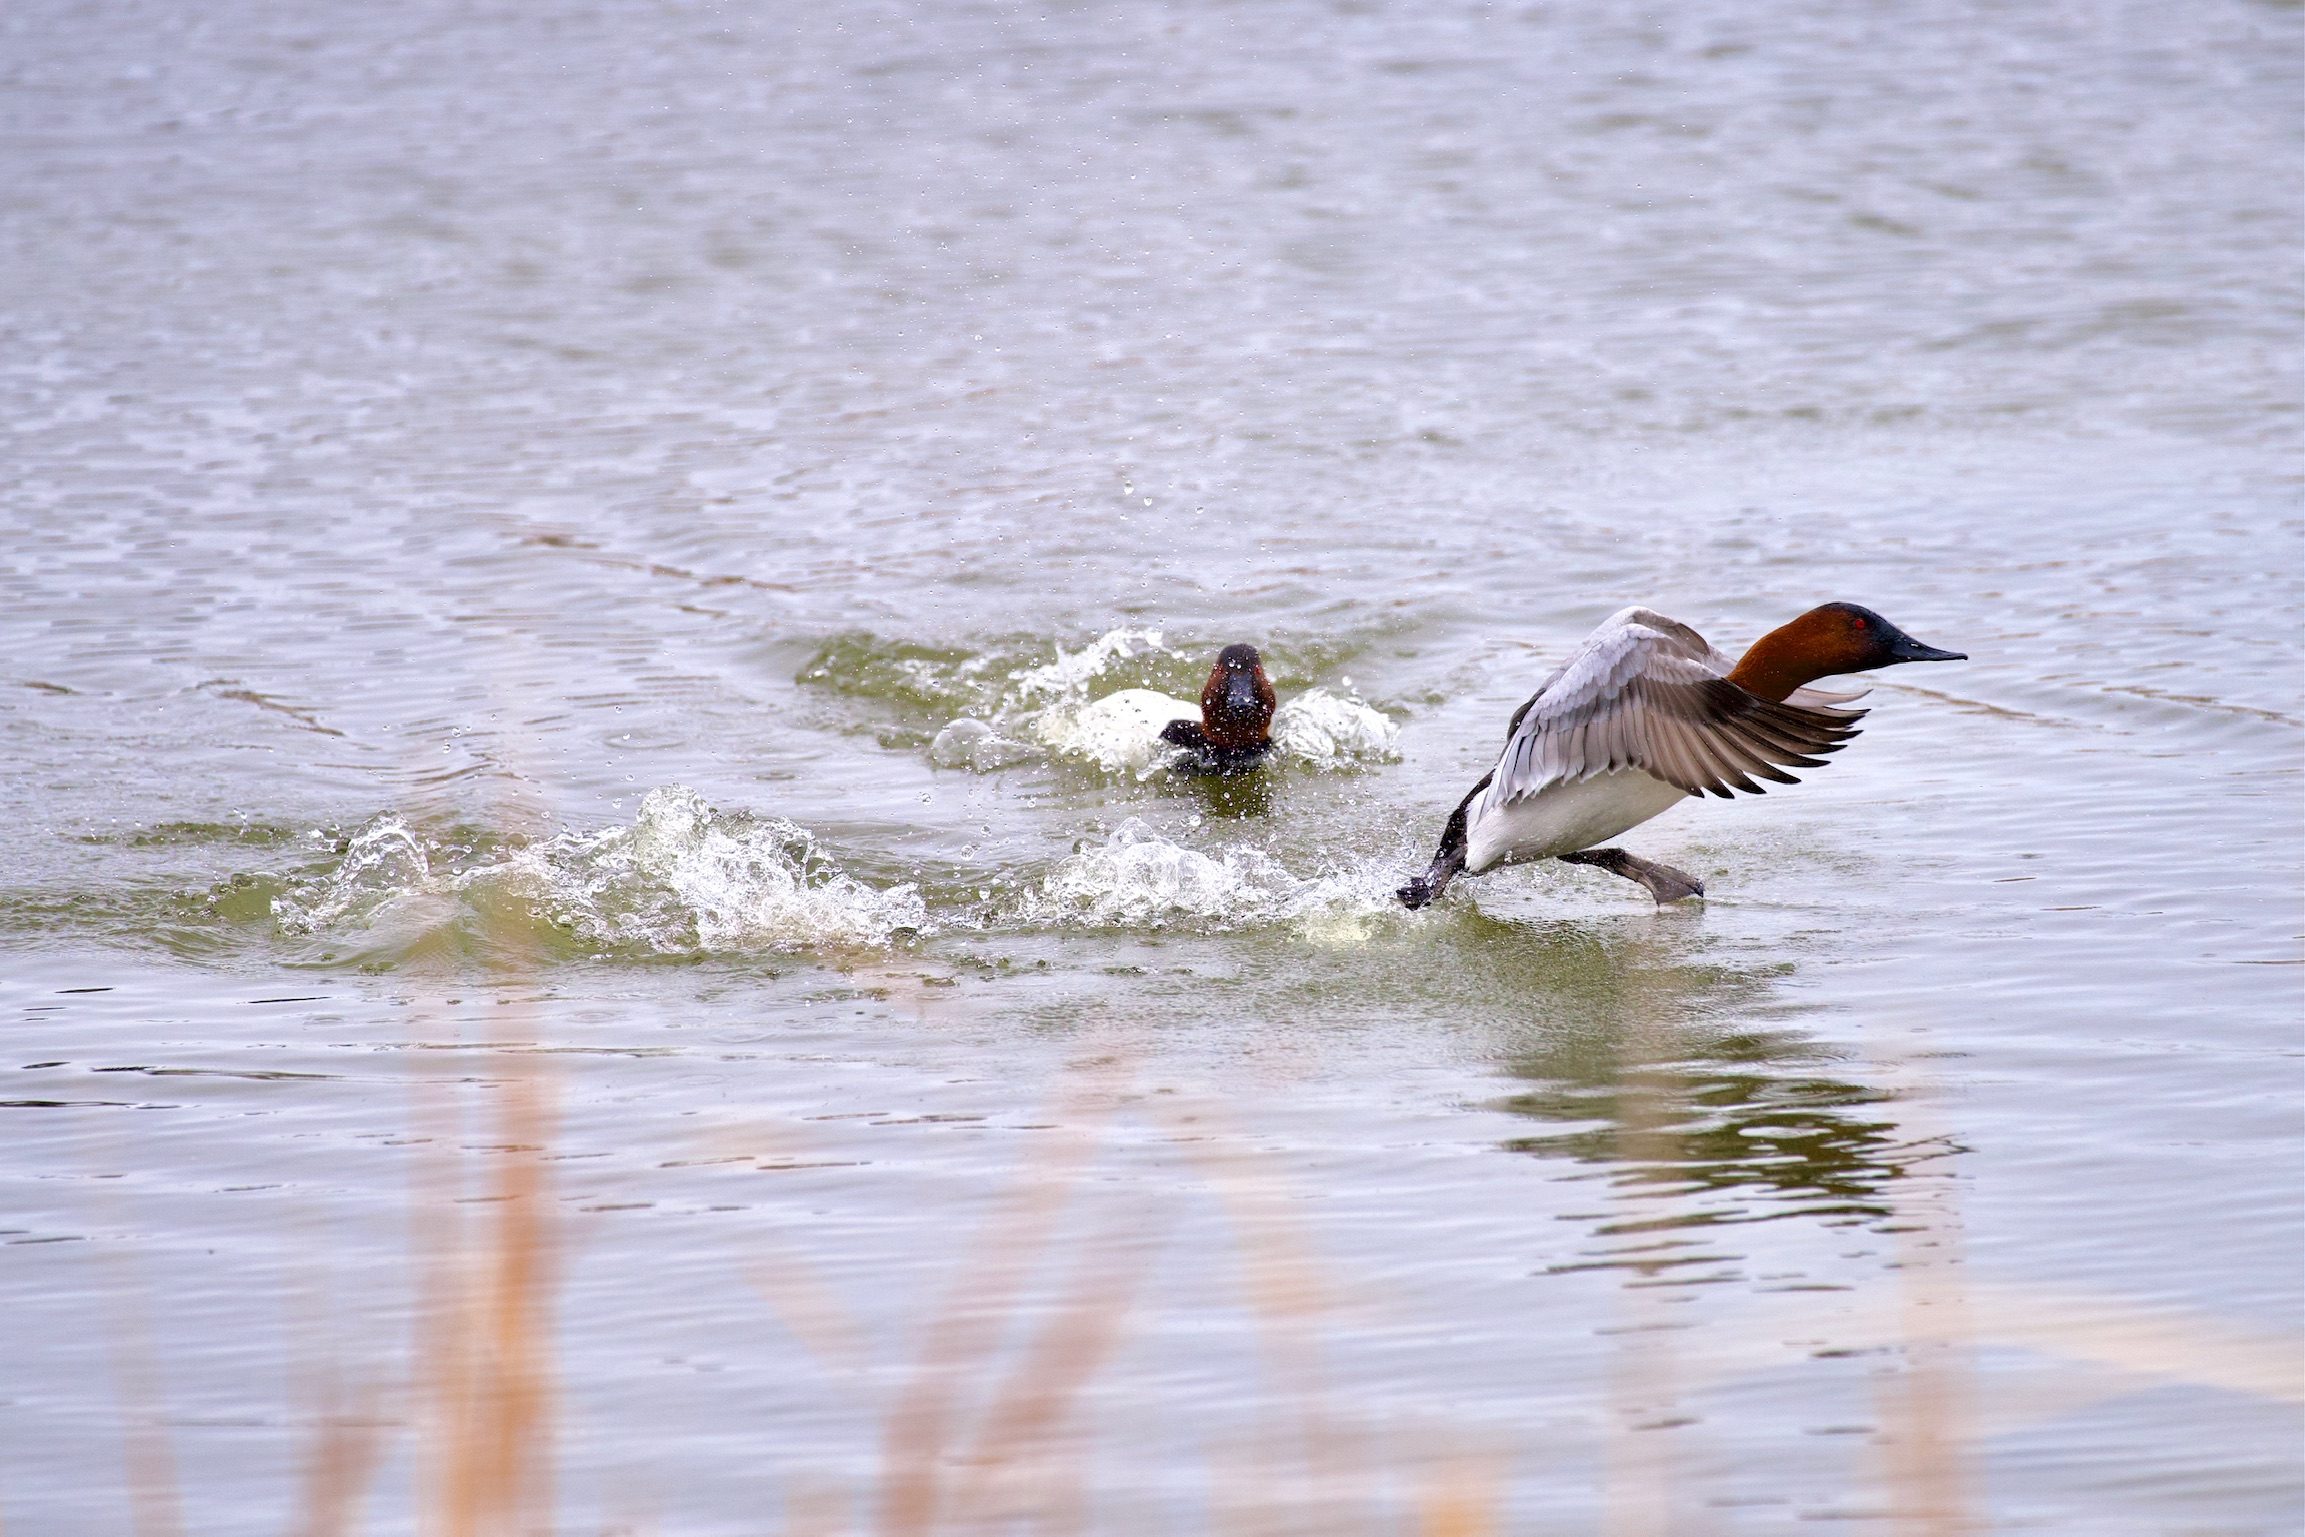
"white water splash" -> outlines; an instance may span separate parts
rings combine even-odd
[[[1298,877],[1265,851],[1240,846],[1211,854],[1181,846],[1158,835],[1139,819],[1130,819],[1104,843],[1079,850],[1059,863],[1018,907],[1015,916],[1025,923],[1062,926],[1166,926],[1176,922],[1219,927],[1291,922],[1311,938],[1339,942],[1364,936],[1366,921],[1394,911],[1389,872],[1373,864]]]
[[[985,721],[965,716],[953,720],[940,731],[931,743],[929,751],[932,763],[942,768],[967,768],[980,773],[990,772],[1038,756],[1034,747],[1006,736]]]
[[[566,834],[469,867],[439,870],[417,837],[396,817],[379,818],[353,837],[340,864],[316,882],[276,897],[272,910],[284,931],[306,933],[373,927],[383,914],[428,899],[448,906],[447,922],[503,896],[529,903],[552,923],[598,946],[658,953],[731,952],[888,945],[901,936],[930,929],[925,903],[911,883],[878,889],[837,870],[806,830],[787,820],[716,811],[692,790],[675,785],[650,792],[632,825],[585,834]]]
[[[1054,662],[1012,672],[1017,697],[1024,701],[1070,701],[1086,699],[1087,689],[1115,663],[1155,654],[1181,660],[1182,655],[1167,648],[1160,630],[1122,627],[1107,632],[1079,651],[1069,653],[1058,645]]]
[[[1381,712],[1357,698],[1316,686],[1290,698],[1277,709],[1270,730],[1277,749],[1313,767],[1336,768],[1355,762],[1392,759],[1400,727]]]
[[[836,870],[806,830],[786,820],[717,812],[692,790],[674,785],[649,793],[633,826],[587,835],[568,834],[517,854],[497,871],[475,871],[466,882],[514,877],[538,881],[550,916],[588,938],[616,946],[668,951],[717,951],[887,944],[901,932],[928,927],[925,905],[910,883],[880,890]]]
[[[340,862],[318,881],[275,897],[270,906],[279,925],[289,933],[307,934],[338,927],[364,926],[374,921],[384,909],[403,899],[425,892],[432,884],[429,857],[423,844],[399,816],[388,814],[371,819],[348,839]]]

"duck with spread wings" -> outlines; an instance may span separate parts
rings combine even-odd
[[[1703,894],[1697,878],[1602,843],[1691,797],[1764,792],[1759,780],[1798,782],[1788,768],[1814,768],[1853,737],[1865,711],[1846,707],[1860,695],[1816,689],[1813,681],[1905,662],[1964,660],[1964,655],[1924,645],[1870,609],[1837,601],[1814,609],[1763,637],[1734,663],[1689,626],[1646,608],[1628,607],[1603,622],[1512,717],[1499,759],[1452,812],[1429,869],[1399,889],[1401,903],[1417,909],[1438,898],[1457,876],[1547,857],[1603,869],[1642,884],[1659,903]]]

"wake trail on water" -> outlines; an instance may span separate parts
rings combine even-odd
[[[310,941],[322,964],[394,965],[432,951],[483,951],[524,936],[562,954],[623,959],[889,950],[938,936],[1128,928],[1217,932],[1282,924],[1305,934],[1386,914],[1394,871],[1371,864],[1300,873],[1257,846],[1194,848],[1166,839],[1138,819],[1052,863],[1008,871],[948,870],[882,880],[888,862],[840,858],[815,831],[781,817],[714,807],[687,786],[669,785],[647,794],[631,823],[530,841],[487,829],[425,827],[388,811],[333,842],[332,860],[280,876],[240,877],[234,891],[269,892],[268,914],[281,937]],[[887,745],[924,747],[936,766],[984,773],[1023,763],[1068,762],[1145,781],[1165,772],[1173,752],[1158,736],[1169,720],[1194,717],[1209,655],[1171,647],[1159,629],[1119,626],[1075,648],[1032,637],[968,647],[934,647],[853,632],[826,642],[797,675],[800,684],[855,699],[913,724],[881,732]],[[1269,661],[1286,695],[1273,720],[1274,765],[1328,771],[1394,757],[1398,726],[1335,671],[1351,651],[1317,644],[1278,648]]]
[[[1205,850],[1174,842],[1138,818],[1040,869],[946,883],[936,898],[916,880],[879,884],[847,871],[810,830],[781,818],[717,809],[677,784],[649,792],[632,823],[521,844],[492,844],[485,838],[428,839],[398,814],[378,815],[344,839],[332,863],[288,878],[270,902],[270,916],[283,935],[342,942],[370,960],[412,956],[442,938],[510,919],[542,924],[593,955],[636,958],[884,950],[943,935],[1134,929],[1215,933],[1278,926],[1318,942],[1353,938],[1365,924],[1398,914],[1388,894],[1397,872],[1378,860],[1351,860],[1302,875],[1265,850],[1244,844]]]

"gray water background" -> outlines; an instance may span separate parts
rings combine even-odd
[[[1138,1273],[1078,1423],[1091,1530],[1196,1532],[1245,1485],[1306,1531],[1407,1508],[1419,1481],[1474,1466],[1512,1531],[1962,1530],[2274,1534],[2298,1526],[2300,1312],[2299,11],[2269,4],[1767,5],[70,6],[35,0],[0,15],[0,977],[9,1075],[0,1196],[0,1522],[36,1534],[126,1530],[135,1435],[163,1430],[189,1530],[281,1530],[314,1439],[316,1362],[384,1384],[392,1423],[369,1526],[403,1530],[422,1496],[406,1376],[418,1266],[409,1225],[444,1102],[485,1164],[490,1086],[542,1069],[558,1110],[560,1500],[568,1530],[778,1531],[805,1493],[875,1489],[887,1417],[1002,1202],[1089,1148],[1019,1329],[1053,1310],[1077,1258]],[[1385,902],[1551,662],[1603,615],[1637,600],[1692,622],[1726,650],[1832,597],[1866,602],[1970,663],[1882,674],[1864,738],[1795,790],[1679,809],[1625,841],[1708,880],[1704,906],[1670,913],[1594,871],[1500,873],[1414,918]],[[1134,626],[1186,659],[1254,639],[1287,693],[1349,686],[1401,723],[1397,763],[1282,775],[1255,805],[1037,758],[989,775],[933,767],[926,742],[994,680]],[[638,825],[646,793],[679,784],[751,843],[805,829],[876,935],[829,945],[770,924],[700,938],[694,887],[644,866],[604,910],[581,859],[503,891],[457,878],[521,849]],[[864,1357],[829,1360],[758,1285],[762,1266],[815,1276],[858,1321]],[[361,835],[400,826],[416,854],[346,874]],[[1141,679],[1189,693],[1196,663],[1156,655]],[[1300,1415],[1341,1453],[1293,1450]]]

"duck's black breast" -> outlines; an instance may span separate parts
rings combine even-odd
[[[1180,719],[1169,723],[1160,734],[1162,740],[1184,749],[1172,767],[1173,772],[1195,777],[1234,775],[1248,773],[1259,767],[1271,755],[1270,741],[1251,747],[1232,748],[1219,746],[1210,741],[1200,722]]]

